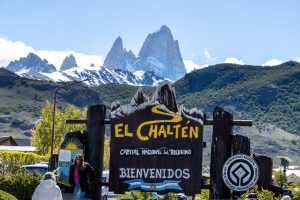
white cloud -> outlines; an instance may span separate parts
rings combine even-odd
[[[184,62],[186,70],[188,73],[196,69],[201,69],[209,66],[207,65],[209,64],[199,65],[198,65],[191,60],[184,60]]]
[[[31,47],[24,44],[23,42],[19,41],[14,41],[16,42],[10,41],[4,38],[0,38],[0,67],[5,67],[10,63],[8,62],[21,58],[19,57],[23,57],[27,56],[28,53],[33,52],[34,52],[34,49]]]
[[[36,54],[42,58],[46,59],[50,63],[55,65],[57,69],[59,69],[65,57],[71,54],[74,56],[79,67],[89,67],[92,62],[95,66],[99,66],[103,64],[102,58],[101,56],[93,55],[88,55],[72,51],[58,51],[40,50],[42,51],[37,51]]]
[[[266,61],[266,62],[261,65],[263,66],[274,66],[282,64],[282,63],[285,61],[276,59],[272,59],[268,61]]]
[[[57,69],[59,69],[65,57],[71,54],[73,54],[76,60],[78,65],[81,67],[89,67],[92,62],[95,66],[99,66],[103,64],[102,56],[96,55],[89,55],[72,51],[65,51],[43,50],[36,50],[32,47],[25,44],[23,42],[17,41],[14,42],[4,38],[0,38],[0,66],[6,67],[9,63],[11,61],[19,59],[21,57],[25,57],[29,54],[28,53],[32,52],[36,54],[42,58],[48,60],[48,62],[55,65]]]
[[[243,60],[233,57],[229,57],[225,59],[225,63],[229,63],[234,64],[244,65],[244,64]]]
[[[198,56],[204,58],[205,58],[206,62],[209,62],[217,60],[213,57],[212,57],[211,53],[207,50],[205,49],[204,51],[194,52],[196,53],[191,53],[191,56],[194,57]]]
[[[204,50],[204,56],[207,60],[211,60],[212,58],[210,53],[206,50]]]

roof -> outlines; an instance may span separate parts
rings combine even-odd
[[[8,150],[15,151],[28,152],[32,152],[37,150],[36,147],[32,146],[0,146],[0,150]]]
[[[22,139],[14,138],[14,139],[18,146],[30,146],[30,139]]]
[[[0,136],[0,146],[2,142],[3,143],[8,140],[10,140],[10,141],[13,145],[17,145],[17,144],[13,138],[12,136]]]
[[[42,163],[37,163],[39,164],[25,165],[21,166],[24,168],[25,167],[29,168],[27,167],[35,167],[48,168],[49,167],[48,164]]]
[[[296,176],[300,178],[300,170],[287,170],[287,171],[286,175],[289,176],[293,174]]]

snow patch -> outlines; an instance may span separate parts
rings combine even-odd
[[[145,72],[142,70],[137,70],[139,71],[135,71],[133,74],[138,78],[136,79],[142,80],[144,77]]]

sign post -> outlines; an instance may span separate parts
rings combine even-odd
[[[117,103],[112,105],[111,122],[111,138],[110,171],[110,189],[116,193],[123,193],[129,190],[138,190],[156,192],[163,194],[170,192],[179,192],[188,195],[194,195],[201,192],[202,154],[203,132],[204,114],[198,109],[188,110],[181,106],[178,110],[173,90],[168,83],[157,89],[151,101],[139,90],[129,105],[122,106]]]

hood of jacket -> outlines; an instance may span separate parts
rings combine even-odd
[[[52,180],[48,179],[49,180],[43,180],[40,184],[42,188],[49,189],[54,188],[56,186],[56,182]]]

